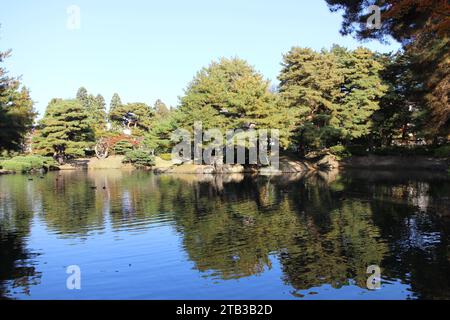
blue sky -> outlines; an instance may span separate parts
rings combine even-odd
[[[279,72],[282,55],[295,45],[318,49],[329,48],[334,42],[352,48],[362,45],[350,37],[343,37],[339,34],[341,15],[329,12],[324,0],[279,0],[275,1],[255,0],[226,0],[221,1],[205,0],[126,1],[42,0],[19,0],[2,3],[0,14],[0,50],[13,49],[12,56],[5,63],[11,75],[22,75],[22,82],[30,88],[37,110],[42,114],[49,100],[54,97],[67,98],[74,97],[78,88],[83,85],[93,94],[101,93],[108,103],[113,93],[118,92],[124,102],[142,101],[152,105],[158,97],[168,104],[176,106],[188,83],[199,69],[217,58],[238,56],[248,61],[267,78],[275,82]],[[66,25],[69,15],[66,10],[71,4],[80,7],[80,29],[70,30]],[[394,44],[387,46],[374,41],[363,44],[371,49],[386,52],[396,50],[399,46]]]

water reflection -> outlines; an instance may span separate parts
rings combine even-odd
[[[0,177],[0,297],[34,297],[29,287],[52,284],[40,284],[44,266],[36,262],[37,255],[46,254],[45,241],[71,239],[78,241],[70,245],[81,246],[83,242],[89,247],[103,235],[119,235],[123,239],[147,234],[168,226],[175,231],[170,241],[181,240],[181,249],[186,255],[186,261],[176,261],[186,270],[192,262],[196,271],[206,279],[225,282],[265,274],[278,267],[282,275],[276,280],[287,286],[292,297],[303,297],[306,290],[327,285],[337,289],[353,285],[365,290],[367,277],[366,268],[370,265],[381,265],[385,282],[395,281],[408,285],[410,298],[450,298],[449,253],[450,180],[441,175],[362,171],[256,177],[235,174],[222,176],[206,175],[157,176],[144,172],[114,171],[65,172],[50,174],[43,178],[14,175]],[[124,253],[119,252],[104,264],[113,265],[125,254],[131,259],[130,266],[143,248],[127,247]],[[164,259],[172,262],[175,252],[153,257],[151,263],[157,266]],[[32,247],[30,237],[39,232],[39,248]],[[119,287],[128,285],[126,278],[108,280],[119,282]],[[103,297],[102,287],[98,287],[97,297]],[[266,298],[273,298],[269,287]],[[151,244],[146,243],[146,248],[155,249]],[[393,296],[400,298],[406,296],[399,293]]]

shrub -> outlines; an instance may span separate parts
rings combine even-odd
[[[123,161],[127,163],[131,163],[137,167],[147,167],[152,166],[155,164],[154,159],[154,157],[147,152],[142,150],[130,150],[132,151],[128,151],[125,155],[125,159]]]
[[[172,154],[170,153],[162,153],[164,154],[160,154],[159,157],[163,160],[167,161],[171,161],[172,159]]]
[[[58,167],[58,165],[54,159],[50,157],[47,157],[35,155],[29,155],[27,156],[17,156],[7,160],[0,161],[0,166],[4,169],[9,171],[20,172],[27,172],[33,170],[43,169],[48,170],[53,169]]]
[[[448,146],[443,146],[438,148],[434,150],[434,153],[433,153],[435,157],[448,158],[450,158],[450,145],[446,145]]]
[[[130,142],[126,140],[121,140],[114,144],[113,149],[114,153],[117,155],[124,155],[128,152],[133,150],[134,148],[133,144]]]
[[[329,149],[331,153],[339,158],[344,158],[352,156],[345,146],[339,145],[335,145],[337,146],[330,147]]]

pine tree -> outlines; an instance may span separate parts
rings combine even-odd
[[[101,137],[104,133],[106,129],[107,116],[106,111],[106,105],[103,96],[99,94],[96,96],[89,94],[85,87],[80,87],[77,92],[76,98],[81,104],[86,111],[89,117],[89,121],[92,128],[94,132],[96,138]]]
[[[372,130],[372,139],[379,147],[384,146],[391,146],[394,140],[399,140],[405,143],[409,136],[412,135],[418,138],[423,134],[426,120],[428,116],[424,108],[423,93],[423,85],[414,74],[413,59],[408,53],[398,52],[394,54],[387,54],[380,56],[380,61],[385,67],[381,74],[383,80],[387,87],[387,91],[380,101],[380,109],[374,113],[373,120],[374,126]]]
[[[113,125],[116,130],[120,130],[124,126],[124,122],[127,115],[133,114],[137,121],[131,126],[132,132],[133,130],[133,135],[142,136],[150,130],[152,124],[152,120],[154,113],[151,107],[144,103],[129,103],[127,104],[121,104],[116,107],[112,108],[109,113],[109,118]]]
[[[86,88],[84,87],[80,87],[77,92],[76,97],[76,99],[83,103],[83,104],[87,104],[88,96],[88,92]]]
[[[111,100],[110,105],[109,113],[110,112],[111,112],[116,108],[120,107],[122,104],[122,102],[119,95],[116,93],[114,93]]]
[[[30,131],[32,127],[36,113],[33,108],[33,102],[26,87],[22,87],[20,81],[15,78],[7,77],[7,71],[2,67],[0,67],[0,151],[19,151],[23,150],[26,136]],[[0,64],[9,56],[10,52],[0,52]]]
[[[170,112],[165,103],[159,99],[154,103],[155,116],[160,117],[164,117],[168,115],[169,113]]]
[[[331,51],[337,56],[344,78],[341,87],[342,96],[336,105],[335,114],[330,123],[335,127],[342,128],[342,133],[345,139],[349,140],[366,136],[369,134],[372,127],[372,116],[380,107],[380,100],[388,88],[383,83],[380,72],[383,70],[383,66],[378,60],[374,53],[367,49],[360,47],[353,51],[347,51],[335,46]]]
[[[336,115],[336,104],[341,94],[340,89],[340,85],[343,81],[343,76],[339,69],[336,57],[328,52],[324,51],[320,53],[314,51],[308,48],[302,48],[294,47],[283,57],[282,70],[279,77],[280,83],[280,92],[282,99],[287,106],[292,111],[295,118],[295,130],[293,139],[303,153],[305,147],[320,148],[329,145],[333,145],[340,136],[340,128],[330,126],[332,120]]]
[[[440,135],[445,139],[450,132],[450,8],[448,0],[375,0],[371,1],[361,0],[326,0],[331,11],[343,11],[343,19],[341,33],[345,35],[352,35],[361,40],[374,38],[383,41],[388,37],[392,37],[403,45],[403,51],[415,62],[410,66],[416,81],[420,83],[424,90],[416,102],[423,103],[426,108],[427,119],[424,119],[426,134],[435,136]],[[369,16],[373,14],[365,9],[371,4],[378,5],[381,10],[382,27],[378,29],[370,29],[365,26]]]
[[[201,121],[204,129],[216,128],[224,132],[229,129],[244,129],[251,126],[257,129],[281,129],[281,143],[286,146],[288,142],[286,133],[287,109],[277,101],[276,95],[268,89],[270,84],[267,80],[245,61],[237,58],[229,59],[222,58],[220,61],[212,63],[198,72],[185,91],[185,95],[181,99],[180,114],[181,112],[180,126],[192,131],[194,122]]]
[[[296,120],[293,139],[301,152],[333,146],[339,142],[344,143],[368,135],[372,126],[371,119],[374,112],[379,109],[379,101],[386,89],[380,76],[382,65],[377,59],[376,55],[367,49],[360,48],[354,51],[350,51],[335,45],[330,51],[323,50],[319,53],[307,48],[293,48],[283,57],[282,70],[280,76],[280,93],[282,100],[293,113]]]
[[[93,145],[94,139],[94,135],[88,113],[78,100],[69,100],[53,99],[49,104],[43,118],[40,122],[33,143],[33,148],[36,153],[48,156],[50,155],[59,159],[81,157],[85,156],[85,151]]]

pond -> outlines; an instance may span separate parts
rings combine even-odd
[[[443,173],[362,171],[333,172],[304,175],[263,176],[255,177],[240,175],[209,176],[185,175],[157,175],[141,171],[100,170],[50,173],[44,176],[8,175],[0,177],[0,298],[23,299],[346,299],[450,299],[450,178]],[[368,290],[368,266],[379,266],[381,273],[381,287],[376,290]],[[77,266],[79,289],[68,286],[70,266]]]

